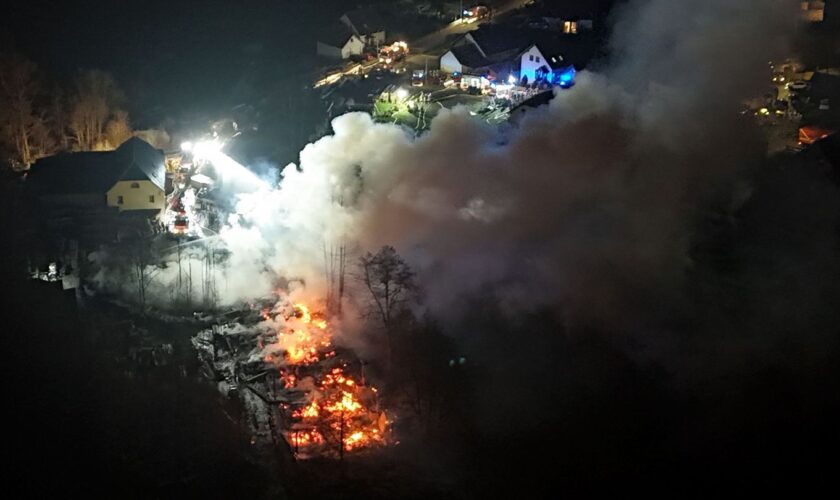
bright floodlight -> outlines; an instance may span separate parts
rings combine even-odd
[[[512,84],[516,82],[516,79],[513,74],[509,75],[508,80],[509,83]]]
[[[217,140],[206,140],[196,143],[193,147],[193,154],[195,158],[203,160],[212,164],[215,168],[223,183],[235,192],[250,192],[266,187],[265,183],[251,171],[231,158],[222,151],[223,145]]]
[[[406,89],[402,88],[398,88],[396,91],[396,97],[401,100],[405,99],[408,95],[408,91]]]
[[[182,151],[187,152],[191,151],[193,147],[193,146],[192,142],[188,141],[186,141],[181,143],[180,147]]]
[[[222,145],[218,141],[214,140],[204,140],[206,141],[201,141],[195,144],[192,148],[194,156],[201,158],[209,159],[217,153],[221,151]]]

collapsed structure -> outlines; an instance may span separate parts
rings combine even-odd
[[[240,399],[249,417],[248,427],[252,444],[267,453],[278,447],[289,450],[297,459],[324,456],[343,458],[345,453],[388,444],[391,422],[380,406],[376,388],[368,385],[364,375],[364,365],[352,352],[335,347],[333,343],[333,328],[322,313],[312,313],[305,304],[294,304],[284,295],[273,304],[255,305],[231,321],[201,331],[191,340],[209,375],[215,379],[222,393]]]

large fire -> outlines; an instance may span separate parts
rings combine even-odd
[[[355,377],[348,373],[348,363],[338,359],[332,340],[333,331],[323,315],[312,312],[305,304],[294,304],[291,314],[283,316],[283,321],[278,324],[276,341],[267,346],[266,360],[277,364],[285,391],[304,394],[303,403],[282,405],[290,418],[284,435],[297,456],[304,457],[319,455],[343,455],[348,452],[387,444],[390,423],[384,411],[380,411],[377,390],[366,384],[363,376]],[[263,311],[264,318],[269,321],[277,311]]]

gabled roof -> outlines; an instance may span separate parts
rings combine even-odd
[[[583,69],[599,55],[599,44],[597,36],[588,33],[572,35],[538,32],[532,35],[532,41],[540,50],[555,70],[572,64],[578,70]]]
[[[129,165],[122,175],[118,180],[149,180],[159,188],[163,190],[165,183],[165,171],[164,164],[165,156],[163,152],[155,148],[148,143],[136,137],[131,137],[118,148],[115,153],[121,156],[121,161]]]
[[[326,45],[339,48],[343,48],[350,38],[355,35],[351,29],[343,23],[334,23],[329,29],[323,30],[321,35],[318,37],[318,41]]]
[[[488,66],[490,63],[474,45],[467,43],[468,44],[457,46],[452,48],[451,51],[461,65],[470,68],[480,68]]]
[[[546,50],[539,44],[531,43],[521,53],[520,51],[519,57],[531,50],[535,46],[543,56],[544,59],[547,64],[549,69],[556,70],[569,67],[572,63],[566,60],[562,53],[556,52],[549,52]]]
[[[63,193],[96,194],[105,193],[116,181],[122,171],[113,161],[113,152],[79,152],[77,153],[64,153],[40,159],[33,164],[28,173],[26,179],[27,185],[37,190],[38,194],[59,194]]]
[[[383,11],[382,7],[375,8],[369,7],[364,8],[358,8],[344,14],[341,18],[342,22],[349,25],[358,35],[363,36],[386,30],[388,25],[388,18]]]
[[[522,29],[510,26],[490,24],[485,24],[473,31],[469,32],[467,36],[473,40],[477,45],[482,53],[489,59],[512,52],[521,52],[525,47],[529,45],[530,39],[527,30]]]
[[[164,153],[139,138],[132,137],[121,145],[117,150],[104,152],[86,152],[64,153],[38,160],[30,169],[27,178],[26,184],[41,194],[105,194],[118,180],[149,180],[159,188],[164,189],[165,178],[164,161]]]

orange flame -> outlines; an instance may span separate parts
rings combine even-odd
[[[334,367],[325,374],[315,377],[315,390],[308,392],[308,403],[291,411],[292,424],[285,436],[296,452],[307,455],[320,454],[333,454],[339,446],[344,452],[386,444],[386,433],[390,423],[384,413],[376,409],[377,390],[355,380],[341,367]],[[311,311],[308,306],[299,303],[294,305],[293,313],[287,320],[288,329],[277,332],[277,343],[284,352],[285,368],[280,370],[284,389],[299,390],[301,381],[296,374],[299,367],[310,366],[324,360],[334,358],[336,354],[332,347],[331,333],[328,322],[320,315]],[[283,362],[273,357],[278,364]]]

